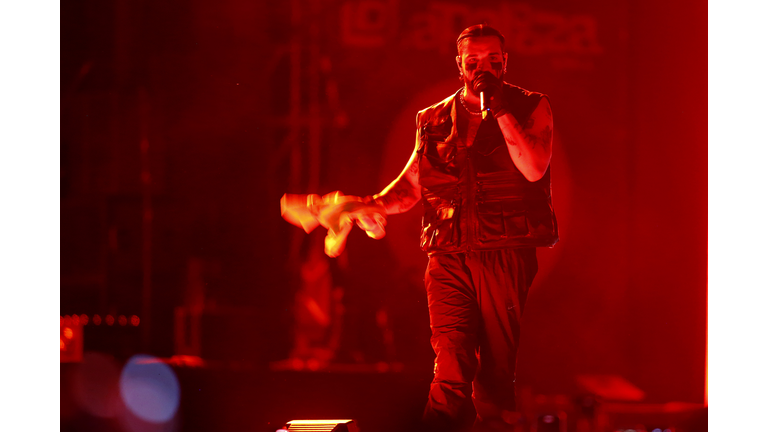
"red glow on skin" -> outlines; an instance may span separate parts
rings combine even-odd
[[[119,325],[124,326],[127,324],[127,318],[123,315],[121,315],[118,317],[118,321]]]
[[[136,315],[132,315],[130,321],[132,326],[138,326],[140,322],[140,320],[138,316]]]
[[[503,72],[495,67],[494,63],[499,63],[506,64],[507,54],[502,51],[500,40],[495,36],[481,36],[464,39],[460,55],[456,57],[457,66],[464,77],[464,81],[467,86],[468,91],[465,96],[467,100],[474,104],[479,104],[479,93],[475,91],[472,83],[478,74],[484,71],[493,71],[492,74],[498,78],[503,78]]]
[[[112,326],[113,325],[115,320],[113,316],[109,315],[107,315],[105,319],[105,321],[108,326]]]
[[[102,320],[100,316],[100,315],[97,314],[93,316],[93,324],[98,326],[99,325],[101,324]]]

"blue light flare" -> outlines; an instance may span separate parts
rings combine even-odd
[[[131,412],[142,420],[153,423],[163,423],[171,420],[178,409],[180,398],[180,388],[178,380],[173,370],[159,359],[146,355],[135,355],[129,359],[122,371],[120,378],[120,393],[125,404]]]

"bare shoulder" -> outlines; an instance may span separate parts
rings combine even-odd
[[[544,93],[528,90],[519,86],[504,82],[504,92],[509,93],[516,94],[520,96],[544,100],[550,98]]]
[[[550,103],[549,98],[542,94],[543,97],[540,99],[536,108],[534,111],[534,115],[538,117],[542,117],[551,122],[552,120],[552,111]]]

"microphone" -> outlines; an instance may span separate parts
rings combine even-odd
[[[486,107],[485,102],[485,100],[484,91],[480,91],[480,102],[482,117],[483,120],[485,120],[487,116],[490,109]]]
[[[487,83],[483,82],[479,82],[475,81],[475,90],[480,92],[480,106],[482,115],[482,119],[485,120],[487,117],[490,110],[486,105],[487,101],[484,90],[487,88]],[[490,73],[488,72],[481,72],[481,74]]]

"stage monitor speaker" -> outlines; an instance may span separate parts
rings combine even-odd
[[[287,422],[283,429],[278,430],[278,432],[360,432],[354,420],[346,419],[348,420],[294,420]]]

